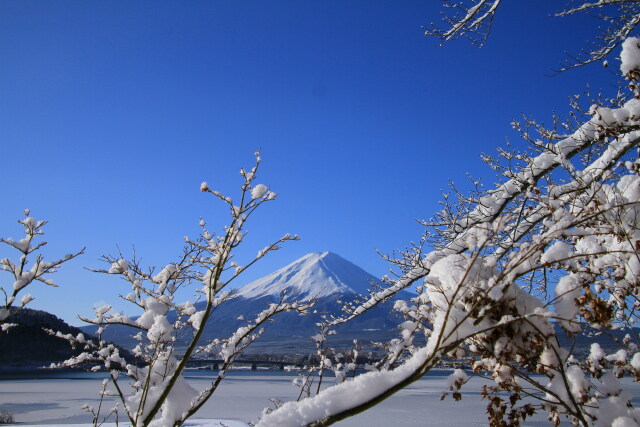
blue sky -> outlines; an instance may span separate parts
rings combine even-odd
[[[568,51],[576,53],[592,35],[593,21],[588,17],[550,18],[557,1],[512,1],[500,8],[489,43],[480,50],[461,40],[439,47],[436,41],[425,37],[420,27],[438,19],[440,2],[428,1],[140,1],[55,1],[6,0],[0,3],[0,144],[2,148],[0,237],[20,237],[21,228],[15,222],[28,207],[36,218],[49,220],[46,256],[54,257],[87,246],[86,254],[67,265],[54,277],[62,287],[53,290],[35,284],[29,291],[37,298],[30,307],[48,310],[73,323],[77,314],[89,315],[94,303],[117,303],[116,295],[128,291],[117,279],[93,274],[83,268],[101,268],[100,254],[135,251],[150,265],[165,265],[180,253],[183,235],[197,235],[199,216],[221,227],[227,219],[224,206],[198,191],[202,180],[233,197],[240,185],[239,168],[252,166],[253,152],[261,147],[263,160],[259,181],[279,194],[277,201],[266,206],[250,223],[244,259],[286,232],[299,234],[303,240],[289,244],[246,274],[246,282],[262,276],[310,252],[332,250],[376,275],[386,274],[386,266],[374,251],[391,252],[419,240],[422,230],[413,220],[432,216],[450,179],[464,187],[467,173],[491,183],[494,177],[478,156],[493,152],[508,139],[519,144],[508,123],[524,113],[550,123],[553,112],[568,113],[568,96],[584,89],[587,81],[595,88],[607,88],[616,81],[612,72],[596,65],[549,77]],[[7,275],[0,277],[2,286],[11,286]]]

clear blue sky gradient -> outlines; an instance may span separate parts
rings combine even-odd
[[[387,268],[374,251],[390,252],[419,240],[422,230],[413,220],[432,216],[450,179],[464,187],[467,172],[492,184],[494,177],[478,156],[492,152],[508,138],[519,144],[508,123],[525,113],[550,123],[553,112],[568,113],[568,96],[584,89],[586,83],[605,89],[615,82],[616,59],[608,71],[597,65],[549,77],[568,51],[576,53],[592,35],[594,21],[587,17],[551,18],[558,1],[507,1],[499,11],[489,43],[480,50],[461,40],[440,47],[419,28],[438,19],[440,2],[434,1],[138,1],[54,1],[7,0],[0,2],[0,144],[2,148],[0,236],[20,238],[21,228],[15,222],[28,207],[36,218],[49,220],[46,256],[53,257],[87,246],[87,254],[68,264],[54,277],[61,287],[53,290],[37,283],[28,290],[37,298],[30,307],[47,310],[77,325],[76,314],[90,315],[93,304],[107,302],[129,312],[115,297],[129,291],[118,279],[87,272],[84,267],[101,268],[100,254],[117,252],[117,245],[128,255],[133,245],[148,265],[164,265],[179,255],[183,235],[197,235],[200,215],[217,231],[227,220],[225,206],[198,191],[202,180],[233,197],[240,187],[239,167],[251,167],[255,150],[261,147],[263,160],[259,181],[280,195],[254,218],[240,262],[286,232],[300,234],[302,241],[289,244],[246,274],[245,282],[259,278],[309,252],[334,251],[379,277]],[[4,287],[12,285],[6,273],[0,280]],[[2,248],[1,256],[16,256]]]

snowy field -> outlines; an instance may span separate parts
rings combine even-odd
[[[335,425],[346,426],[479,426],[486,425],[485,405],[478,393],[467,392],[461,402],[455,402],[449,398],[441,402],[439,398],[447,383],[447,376],[429,376],[415,383],[373,409]],[[81,409],[83,404],[98,406],[97,393],[102,380],[95,378],[18,379],[0,379],[0,409],[10,410],[14,415],[16,422],[22,424],[57,424],[66,426],[91,422],[91,417]],[[232,373],[223,383],[219,391],[195,417],[201,419],[234,420],[248,422],[257,420],[264,408],[272,405],[269,398],[284,400],[296,399],[298,389],[290,383],[295,376],[282,373],[270,372]],[[207,381],[205,377],[186,374],[188,381],[196,388],[203,387]],[[544,416],[538,416],[525,424],[531,426],[548,425]],[[640,385],[628,383],[633,395],[640,397]],[[106,408],[111,408],[115,400],[106,403]],[[480,387],[468,387],[470,391]],[[236,424],[225,421],[225,425]]]

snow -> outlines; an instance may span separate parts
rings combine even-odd
[[[456,402],[452,399],[439,400],[442,392],[448,390],[448,377],[444,375],[426,377],[400,391],[374,408],[356,416],[337,423],[337,427],[406,426],[424,426],[427,419],[431,425],[450,427],[487,426],[485,409],[486,403],[477,392],[464,392],[462,402]],[[22,427],[46,424],[50,427],[88,427],[92,417],[81,409],[82,404],[89,404],[97,407],[99,403],[97,392],[101,387],[101,380],[45,379],[30,380],[0,380],[0,409],[10,409]],[[230,427],[246,427],[248,422],[257,421],[264,407],[274,407],[269,398],[285,401],[295,400],[299,391],[291,382],[295,376],[268,372],[248,375],[232,372],[222,383],[219,390],[185,426],[220,426],[219,421]],[[211,380],[204,377],[188,376],[186,381],[196,389],[204,388]],[[527,420],[526,426],[536,427],[549,425],[544,414]],[[640,395],[640,388],[635,384],[628,383],[634,395]],[[105,408],[112,408],[116,400],[109,396]]]
[[[551,263],[571,257],[571,246],[566,243],[561,241],[557,241],[545,251],[541,258],[541,263]]]
[[[448,384],[450,390],[459,389],[461,385],[468,381],[469,377],[463,370],[459,369],[455,369],[453,373],[448,377]]]
[[[200,329],[202,321],[206,313],[204,310],[196,312],[192,314],[188,320],[188,322],[192,324],[193,328],[196,330]]]
[[[392,371],[370,372],[359,376],[348,382],[341,383],[323,391],[314,397],[305,399],[299,402],[288,402],[275,411],[263,416],[257,426],[262,427],[276,426],[281,427],[295,427],[308,424],[339,413],[350,408],[354,408],[378,396],[394,386],[406,380],[413,374],[415,370],[426,363],[431,355],[427,348],[421,348],[408,361],[398,368]]]
[[[637,427],[638,425],[633,419],[629,417],[623,416],[624,417],[619,417],[614,420],[612,424],[612,427]]]
[[[640,38],[633,37],[629,37],[623,42],[622,47],[622,51],[620,56],[621,62],[620,70],[621,70],[623,75],[625,75],[630,71],[634,69],[640,70]]]
[[[640,370],[640,352],[636,352],[630,362],[631,365],[634,369],[639,370]]]
[[[147,336],[150,342],[157,343],[162,343],[171,342],[173,330],[166,317],[162,315],[154,317],[152,324],[147,333]]]
[[[557,298],[555,305],[555,311],[560,319],[567,319],[560,321],[563,327],[570,332],[578,332],[580,329],[579,325],[571,322],[579,311],[579,307],[576,300],[580,295],[581,286],[577,276],[570,274],[561,278],[555,288],[555,294]]]
[[[267,191],[267,187],[266,186],[262,184],[258,184],[251,191],[251,195],[253,200],[258,199],[262,197]]]
[[[24,294],[20,301],[20,306],[23,307],[27,304],[35,299],[30,293]]]
[[[602,362],[605,358],[605,353],[601,347],[599,343],[592,343],[590,347],[590,353],[588,357],[588,360],[593,369],[597,370],[602,367]]]
[[[13,283],[13,286],[14,290],[18,291],[22,289],[28,285],[33,281],[36,276],[36,271],[32,269],[31,271],[23,272],[21,276]],[[38,267],[35,264],[33,268],[34,268]]]
[[[187,381],[183,377],[179,377],[169,395],[162,405],[162,414],[160,418],[154,420],[150,425],[150,427],[161,427],[174,425],[175,421],[181,419],[182,413],[186,411],[190,408],[192,399],[197,395],[197,391],[189,385]]]
[[[147,329],[151,328],[154,323],[156,317],[160,317],[164,316],[167,312],[169,308],[168,306],[153,298],[147,298],[142,301],[145,311],[137,320],[136,318],[136,323],[143,328]]]
[[[237,289],[236,295],[245,298],[253,298],[265,296],[279,296],[282,291],[287,289],[288,294],[297,298],[322,297],[338,293],[361,294],[367,294],[370,287],[370,282],[379,282],[376,278],[359,267],[331,252],[309,254],[280,269],[269,275]]]
[[[117,274],[122,273],[128,270],[129,269],[129,265],[127,261],[123,259],[119,259],[113,263],[108,271],[108,273],[113,274]]]
[[[153,280],[161,285],[159,289],[158,293],[162,293],[166,287],[168,281],[176,277],[178,272],[177,267],[173,264],[169,264],[162,269],[153,279]]]

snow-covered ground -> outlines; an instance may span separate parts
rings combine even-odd
[[[455,402],[450,398],[440,401],[441,391],[446,388],[447,376],[429,376],[415,383],[373,409],[337,424],[341,426],[409,426],[427,425],[448,426],[478,426],[487,425],[485,405],[478,393],[466,393],[461,402]],[[58,379],[0,380],[0,408],[14,412],[15,421],[22,424],[56,424],[66,426],[90,422],[92,417],[80,408],[85,404],[97,406],[97,394],[101,381],[95,379]],[[291,385],[292,376],[269,373],[255,373],[250,375],[232,375],[224,381],[219,391],[195,417],[199,420],[226,420],[222,424],[236,427],[243,424],[231,421],[256,421],[264,408],[272,406],[269,397],[285,401],[297,398],[297,388]],[[207,381],[204,377],[187,376],[189,383],[196,388],[204,386]],[[525,424],[531,426],[548,425],[544,416],[537,416]],[[636,396],[640,396],[640,385],[629,383],[629,390]],[[198,421],[190,425],[221,425],[213,422]],[[111,408],[116,400],[111,399],[104,407]],[[470,391],[479,387],[468,387]]]

